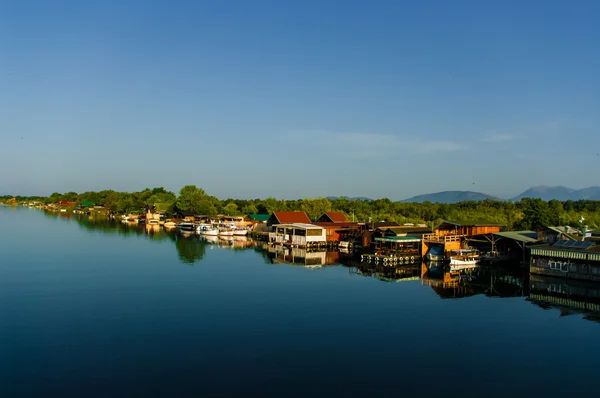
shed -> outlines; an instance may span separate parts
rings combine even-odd
[[[444,221],[432,229],[437,236],[455,235],[464,236],[472,236],[500,232],[502,226],[500,224],[492,223],[455,222],[449,221]]]

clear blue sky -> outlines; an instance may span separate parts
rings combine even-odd
[[[418,194],[446,190],[473,190],[504,197],[513,196],[533,185],[564,185],[576,188],[600,184],[600,2],[596,1],[189,1],[6,1],[0,2],[0,194],[28,194],[109,189],[132,191],[160,185],[177,192],[184,184],[194,184],[219,197],[269,197],[290,198],[338,195],[385,197],[397,200]]]

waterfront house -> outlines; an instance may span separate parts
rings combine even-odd
[[[267,225],[270,226],[281,224],[299,223],[310,224],[311,221],[305,212],[289,211],[284,212],[276,212],[272,213],[267,221]]]
[[[530,273],[535,274],[565,278],[574,279],[595,281],[600,282],[600,246],[594,242],[588,241],[560,240],[552,244],[544,244],[531,247],[530,256]]]
[[[177,219],[179,219],[190,222],[195,222],[195,217],[193,212],[187,211],[183,211],[179,210],[175,215]]]
[[[486,234],[500,232],[502,226],[500,224],[492,223],[474,223],[470,222],[462,223],[448,221],[444,221],[433,228],[433,233],[439,237],[442,237],[447,235],[462,236],[470,237],[471,236]]]
[[[538,239],[546,243],[551,244],[557,241],[562,240],[578,240],[572,235],[576,234],[580,234],[580,231],[574,228],[566,226],[561,226],[557,227],[549,227],[541,230],[537,232]]]
[[[258,232],[269,232],[269,226],[266,224],[271,215],[269,214],[248,214],[244,219],[245,224],[252,230]]]
[[[329,242],[335,242],[346,241],[354,244],[356,240],[361,238],[365,225],[351,222],[313,222],[312,224],[324,228],[326,232],[326,240]]]
[[[346,223],[350,222],[350,221],[343,212],[326,212],[318,218],[315,222],[320,223]]]
[[[314,246],[324,246],[326,243],[325,229],[319,226],[306,223],[290,223],[286,224],[278,224],[274,226],[274,231],[269,234],[269,242],[274,243],[299,247]]]

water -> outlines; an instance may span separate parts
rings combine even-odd
[[[340,265],[313,269],[270,261],[275,255],[254,247],[234,250],[167,233],[74,218],[70,213],[49,214],[33,209],[0,207],[0,397],[111,397],[196,396],[310,396],[352,395],[379,396],[457,394],[464,396],[566,396],[597,391],[600,385],[596,372],[600,363],[598,336],[600,325],[589,312],[580,313],[533,302],[528,296],[528,278],[502,273],[479,276],[479,281],[496,280],[493,285],[466,282],[457,288],[446,287],[434,276],[397,283],[380,280],[394,278],[390,271]],[[421,275],[420,265],[403,276]]]

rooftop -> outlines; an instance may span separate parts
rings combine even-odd
[[[525,243],[533,243],[539,241],[537,237],[537,233],[533,231],[524,230],[526,231],[516,231],[500,232],[492,234],[495,236],[509,239]]]
[[[271,215],[269,214],[248,214],[247,217],[249,217],[251,220],[256,221],[262,222],[263,221],[267,221]]]
[[[320,226],[306,223],[287,223],[285,224],[279,224],[275,226],[278,228],[282,227],[286,228],[290,228],[309,229],[324,229]]]
[[[301,223],[310,224],[311,221],[305,212],[275,212],[268,218],[275,217],[279,223]]]

